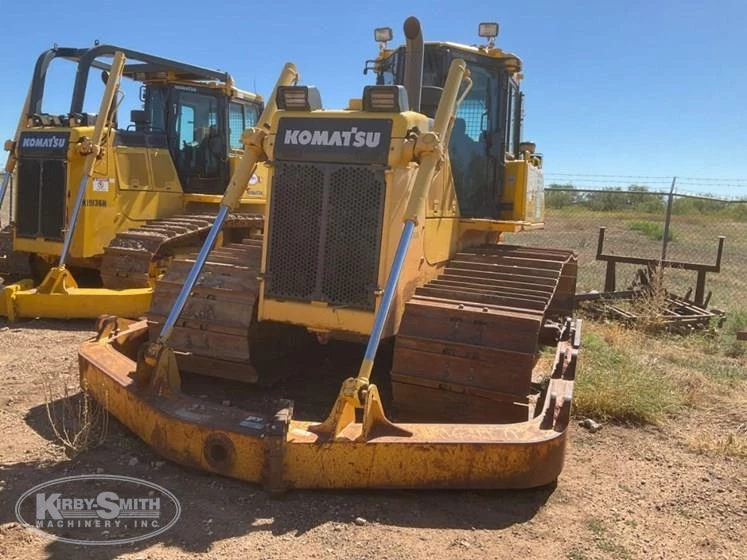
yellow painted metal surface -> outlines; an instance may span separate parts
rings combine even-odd
[[[113,314],[118,316],[135,318],[144,316],[150,305],[152,294],[151,288],[120,290],[79,288],[69,270],[62,268],[52,268],[39,287],[33,289],[33,282],[27,279],[4,287],[1,291],[0,302],[0,316],[6,316],[10,322],[20,318],[28,318],[41,317],[63,319],[78,318],[96,318],[105,314]]]
[[[272,132],[265,143],[265,149],[270,161],[274,158],[275,132],[278,128],[278,122],[280,118],[303,118],[355,119],[392,120],[391,142],[388,165],[401,167],[408,164],[412,158],[411,144],[406,141],[409,132],[415,127],[422,131],[430,130],[430,119],[424,115],[411,111],[406,111],[401,113],[371,112],[344,110],[326,110],[309,112],[291,111],[279,111],[275,114],[271,123]]]
[[[502,212],[502,217],[507,221],[516,221],[537,224],[544,222],[544,182],[541,168],[532,164],[530,160],[520,159],[506,162],[506,167],[501,202],[512,205],[512,209]]]
[[[260,302],[260,307],[258,311],[263,320],[269,320],[304,326],[311,330],[347,333],[358,335],[364,335],[370,332],[373,322],[373,313],[371,312],[341,307],[338,308],[321,303],[307,303],[287,300],[281,301],[267,298],[263,298]]]
[[[370,334],[378,304],[378,297],[375,307],[370,311],[330,306],[317,302],[282,301],[265,297],[262,284],[259,298],[258,315],[259,321],[268,320],[290,323],[303,326],[315,331],[325,331],[335,335],[347,333],[356,336],[366,336]],[[402,168],[396,168],[386,172],[386,192],[377,286],[383,290],[399,239],[417,167],[414,163]],[[426,262],[424,255],[426,219],[421,211],[420,224],[416,229],[411,247],[407,254],[404,266],[403,280],[399,284],[390,315],[383,333],[384,337],[393,336],[397,331],[406,303],[418,285],[422,285],[437,273],[437,268]],[[267,244],[263,244],[262,269],[265,273],[267,264]]]

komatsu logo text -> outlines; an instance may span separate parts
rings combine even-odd
[[[358,127],[352,127],[348,130],[340,131],[316,130],[315,131],[294,129],[286,130],[283,142],[288,145],[335,146],[343,147],[368,148],[377,148],[381,142],[381,132],[368,132],[364,130],[359,130]]]
[[[303,117],[283,116],[279,120],[274,149],[274,158],[280,161],[291,161],[325,163],[386,164],[389,156],[393,123],[392,119],[376,118]]]
[[[53,136],[48,136],[46,137],[24,137],[21,142],[21,147],[23,148],[60,149],[66,146],[66,138]]]
[[[21,155],[26,155],[34,157],[39,157],[50,156],[62,158],[66,156],[69,140],[69,133],[65,132],[48,132],[24,131],[18,141],[18,150]]]

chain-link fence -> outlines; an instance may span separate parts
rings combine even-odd
[[[604,291],[606,263],[596,260],[599,229],[605,227],[604,253],[609,254],[661,260],[663,253],[669,261],[710,264],[716,264],[719,235],[725,237],[720,273],[708,273],[705,290],[713,293],[709,305],[723,309],[747,308],[747,199],[733,200],[694,195],[651,191],[644,187],[582,189],[566,186],[551,185],[545,189],[546,215],[544,230],[507,235],[508,243],[573,249],[579,254],[578,292]],[[674,294],[683,295],[691,288],[695,290],[697,272],[668,267],[665,271],[665,287]],[[638,266],[631,264],[617,264],[617,289],[625,289],[633,282]],[[668,209],[671,203],[671,216],[665,243]]]

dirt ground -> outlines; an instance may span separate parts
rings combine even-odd
[[[572,426],[566,466],[556,487],[517,492],[478,491],[292,492],[281,498],[271,498],[257,486],[200,473],[159,461],[159,457],[112,419],[104,444],[69,460],[54,439],[47,420],[42,376],[69,372],[74,384],[78,343],[91,334],[89,322],[32,321],[13,325],[0,324],[0,369],[3,373],[0,403],[0,559],[57,558],[123,558],[136,559],[219,558],[368,558],[372,559],[509,558],[625,559],[640,558],[743,558],[747,536],[747,465],[744,460],[697,455],[684,444],[690,427],[712,421],[707,410],[694,411],[666,428],[627,428],[609,425],[594,434]],[[99,472],[146,478],[169,489],[181,500],[184,513],[176,526],[162,535],[123,547],[81,547],[48,540],[27,531],[14,520],[14,505],[19,496],[32,486],[59,476]]]

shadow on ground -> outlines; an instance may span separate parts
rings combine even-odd
[[[131,553],[146,549],[156,543],[190,553],[205,552],[222,540],[258,533],[299,536],[329,523],[342,526],[340,530],[356,531],[355,519],[361,517],[368,523],[407,528],[452,529],[501,529],[530,520],[553,494],[554,486],[524,491],[292,491],[279,497],[271,496],[257,485],[206,474],[163,461],[154,452],[111,417],[106,437],[101,445],[59,462],[22,462],[3,466],[0,476],[7,483],[0,495],[0,524],[15,522],[14,503],[26,490],[38,484],[63,476],[100,473],[132,476],[154,482],[173,492],[182,503],[182,515],[176,526],[161,535],[125,546],[84,547],[51,541],[45,547],[49,558],[113,558],[125,552]],[[298,410],[321,419],[327,413],[342,380],[355,373],[362,351],[360,346],[348,346],[335,354],[342,358],[331,361],[323,359],[303,377],[291,380],[270,391],[300,391],[290,397],[306,403]],[[47,441],[58,443],[49,423],[46,405],[42,404],[29,410],[25,416],[26,424]],[[53,410],[75,409],[82,397],[78,393],[67,402],[60,399],[50,404]],[[250,397],[256,390],[240,384],[229,389],[233,400],[238,402],[237,394]],[[186,378],[185,385],[197,384],[196,390],[204,390],[199,380]],[[19,528],[13,531],[22,539],[26,531]]]
[[[6,328],[12,331],[16,330],[20,331],[31,330],[46,330],[66,332],[77,332],[86,333],[81,335],[81,342],[90,334],[95,330],[96,319],[71,319],[67,320],[51,319],[31,319],[23,318],[13,322],[9,322],[6,318],[0,317],[0,329]]]
[[[121,443],[109,441],[102,446],[61,463],[49,464],[26,462],[3,466],[0,474],[7,484],[0,494],[0,524],[15,522],[14,509],[16,500],[29,488],[55,478],[77,474],[91,474],[103,467],[106,473],[132,476],[152,481],[172,491],[181,500],[182,512],[179,522],[167,532],[147,540],[123,546],[100,547],[80,546],[52,541],[45,548],[49,558],[113,558],[122,553],[143,550],[157,543],[191,553],[207,552],[215,542],[260,532],[298,536],[328,523],[352,525],[360,516],[370,523],[410,528],[447,529],[502,529],[531,519],[548,499],[554,490],[552,486],[528,491],[369,491],[364,492],[294,491],[280,497],[272,497],[257,486],[184,469],[175,465],[154,466],[157,457],[137,441]],[[109,439],[134,439],[115,427]],[[138,457],[138,463],[131,467],[129,461]]]

